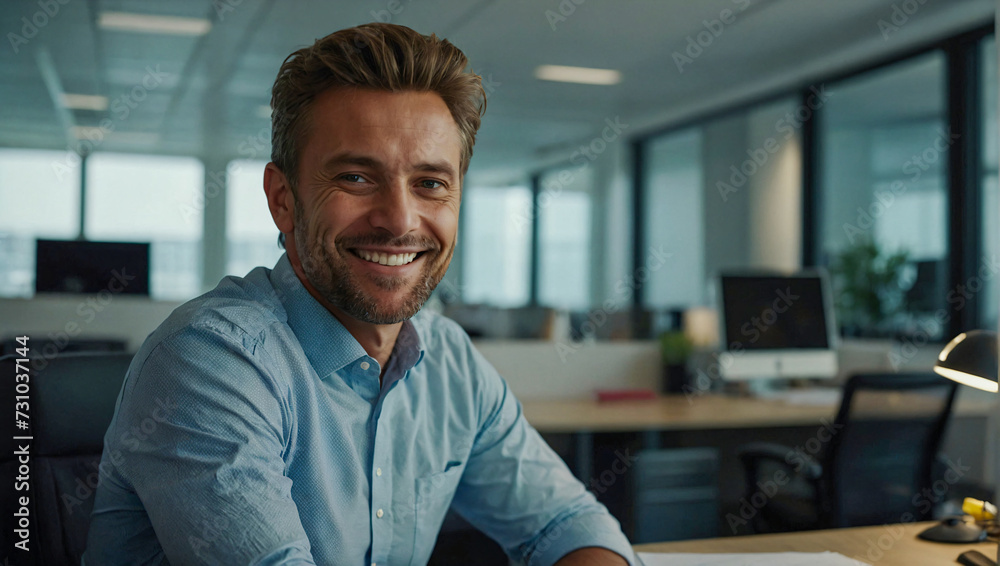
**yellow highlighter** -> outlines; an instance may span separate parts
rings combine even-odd
[[[994,520],[997,516],[997,509],[995,505],[986,501],[979,500],[972,498],[965,498],[962,507],[963,512],[971,516],[977,521],[985,521]]]

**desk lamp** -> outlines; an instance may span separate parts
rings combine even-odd
[[[962,384],[990,392],[998,392],[998,335],[993,332],[976,330],[958,335],[943,348],[933,369],[937,374]],[[1000,549],[998,549],[998,562],[1000,562]]]
[[[945,346],[940,353],[934,371],[940,375],[956,382],[990,392],[998,392],[998,337],[996,333],[976,330],[960,334]]]

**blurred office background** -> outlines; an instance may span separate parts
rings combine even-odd
[[[574,331],[593,309],[647,311],[627,324],[599,324],[594,337],[630,336],[671,324],[670,314],[714,303],[714,275],[732,268],[792,270],[815,265],[837,268],[844,254],[902,255],[884,296],[881,317],[844,312],[841,323],[847,336],[904,336],[924,328],[938,340],[967,328],[997,327],[998,285],[974,283],[975,292],[950,293],[985,269],[992,279],[996,249],[997,159],[995,5],[989,0],[947,2],[728,0],[708,2],[414,2],[395,0],[333,3],[244,0],[154,2],[75,0],[11,4],[4,8],[0,123],[0,304],[8,308],[34,295],[36,238],[150,242],[150,300],[174,305],[256,265],[271,266],[280,254],[260,186],[263,167],[269,156],[269,88],[283,56],[334,29],[378,19],[445,36],[464,49],[487,86],[489,104],[465,187],[459,252],[437,297],[483,335],[531,336],[532,321],[474,327],[478,315],[457,305],[474,305],[489,318],[502,309],[552,308],[572,313]],[[604,69],[605,73],[567,79],[601,84],[540,80],[544,64]],[[35,297],[32,320],[5,319],[5,324],[37,324],[59,297]],[[926,315],[948,308],[946,324]]]
[[[270,155],[269,88],[285,55],[337,29],[371,21],[389,21],[446,37],[466,52],[487,89],[488,107],[465,183],[458,252],[431,305],[461,321],[523,399],[585,397],[598,388],[660,387],[660,333],[685,327],[703,350],[718,343],[716,277],[721,271],[829,269],[833,276],[839,330],[852,353],[840,368],[869,365],[889,370],[894,351],[905,367],[928,368],[941,343],[963,330],[998,327],[998,191],[996,2],[992,0],[636,0],[453,1],[445,0],[366,0],[349,2],[252,0],[45,0],[7,3],[0,16],[0,230],[0,336],[28,333],[58,342],[72,321],[76,339],[116,339],[132,351],[173,308],[231,276],[274,263],[281,253],[261,189],[262,170]],[[35,294],[36,239],[150,243],[149,297]],[[868,294],[850,285],[859,270],[881,282]],[[584,67],[557,80],[541,78],[547,65]],[[977,455],[977,479],[989,483],[988,459]]]

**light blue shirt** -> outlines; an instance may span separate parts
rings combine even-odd
[[[502,379],[455,322],[425,312],[404,323],[380,387],[380,366],[339,322],[304,289],[284,255],[273,270],[258,267],[243,278],[227,277],[216,289],[178,308],[144,343],[130,366],[106,438],[85,561],[92,566],[124,564],[322,564],[387,565],[426,564],[449,505],[501,545],[512,559],[530,564],[551,564],[571,550],[599,545],[635,560],[618,523],[575,478],[524,418],[519,404]]]

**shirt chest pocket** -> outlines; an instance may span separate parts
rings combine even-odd
[[[428,561],[444,518],[448,510],[464,469],[463,462],[452,461],[448,463],[445,471],[415,478],[414,513],[415,529],[413,559],[410,564],[423,565]]]

